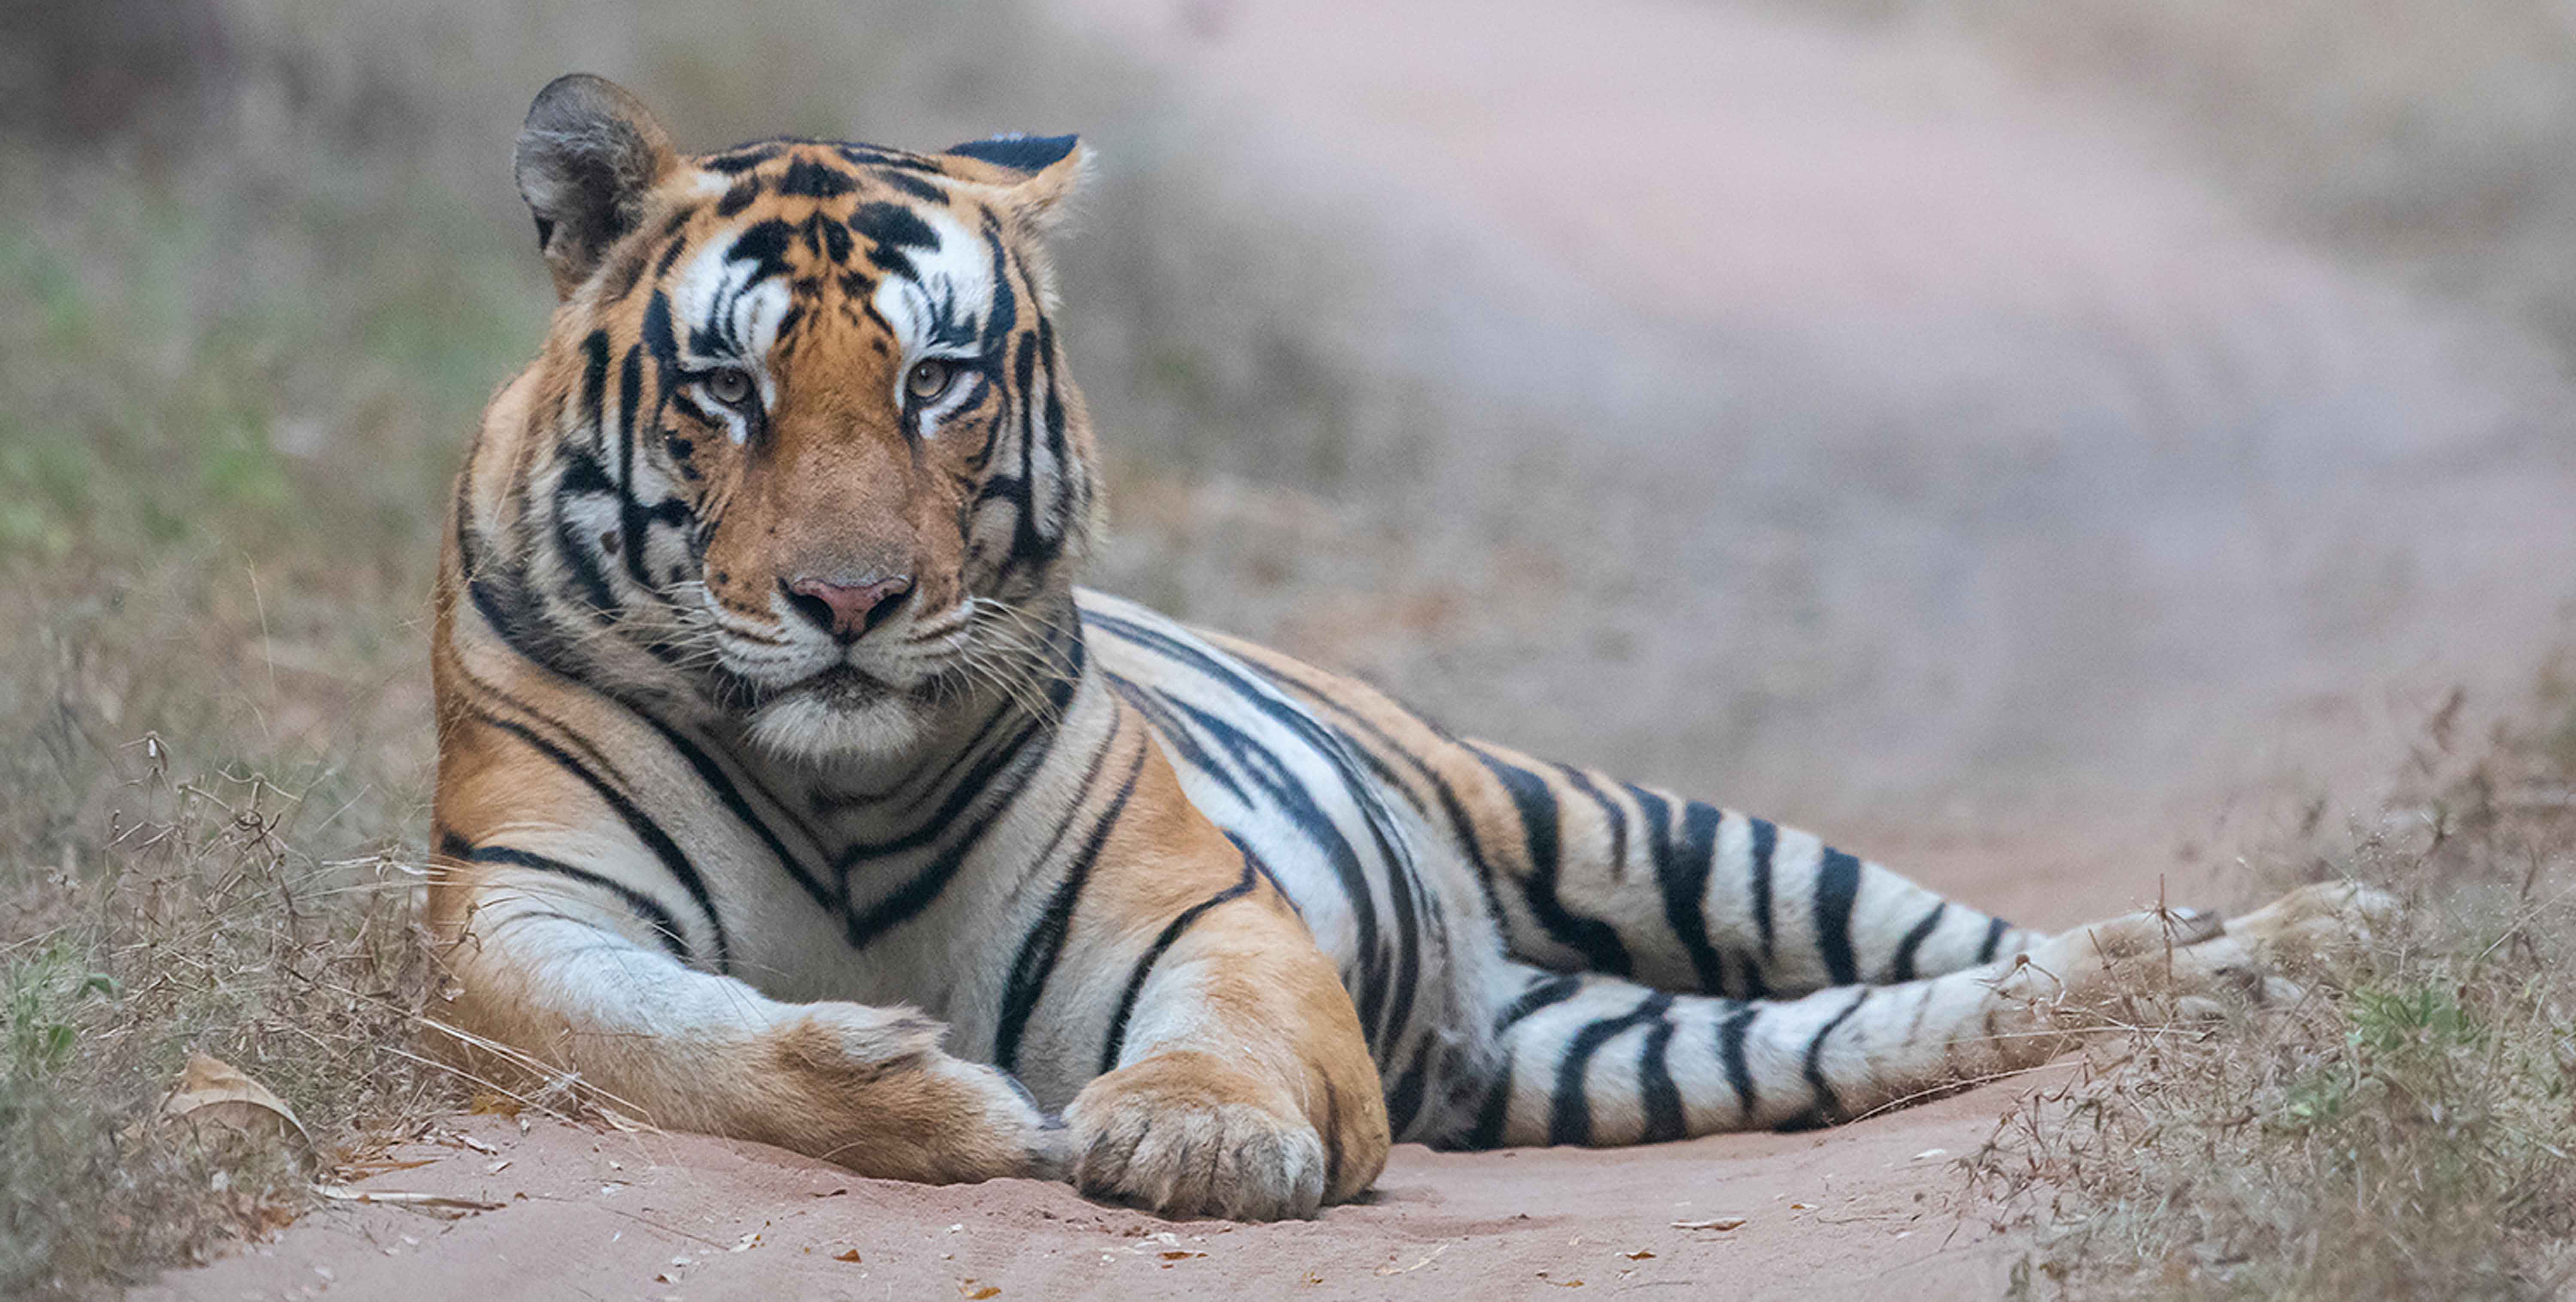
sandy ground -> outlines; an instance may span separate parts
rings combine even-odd
[[[2156,895],[2226,896],[2222,865],[2286,793],[2332,790],[2357,803],[2401,755],[2404,732],[2454,684],[2505,701],[2564,629],[2576,544],[2564,385],[2513,330],[2419,301],[2262,230],[2163,143],[2099,105],[2037,97],[1938,37],[1813,29],[1715,4],[1510,0],[1057,0],[1055,8],[1158,76],[1207,128],[1184,139],[1231,201],[1319,233],[1351,309],[1337,322],[1344,359],[1395,400],[1355,418],[1348,491],[1326,497],[1222,480],[1122,504],[1124,537],[1102,560],[1109,584],[1374,676],[1460,725],[1792,819],[2031,924],[2071,924]],[[1993,1296],[2014,1253],[1962,1210],[1959,1168],[2027,1079],[1818,1135],[1722,1137],[1646,1150],[1443,1155],[1401,1148],[1373,1201],[1292,1226],[1169,1225],[1031,1184],[937,1190],[872,1182],[745,1144],[474,1119],[427,1164],[373,1182],[501,1203],[460,1220],[384,1207],[334,1208],[235,1259],[171,1276],[144,1296],[580,1297],[1549,1296],[1548,1286],[1695,1296]],[[1438,437],[1400,417],[1406,400],[1443,408]],[[1735,1216],[1740,1229],[1689,1232],[1674,1223]]]
[[[863,1179],[783,1151],[693,1136],[598,1133],[549,1120],[525,1133],[500,1118],[478,1118],[397,1156],[435,1161],[371,1183],[499,1205],[467,1216],[367,1205],[311,1217],[279,1239],[209,1268],[175,1274],[137,1298],[234,1299],[306,1296],[534,1298],[985,1298],[1285,1296],[1320,1299],[1553,1296],[1548,1287],[1680,1297],[1888,1296],[1892,1289],[1921,1300],[1995,1295],[2010,1261],[1981,1225],[1960,1219],[1955,1144],[1992,1126],[1987,1100],[1964,1096],[1824,1134],[1731,1136],[1612,1154],[1562,1148],[1451,1156],[1403,1145],[1368,1203],[1331,1209],[1314,1222],[1267,1226],[1168,1221],[1084,1202],[1063,1186],[1013,1181],[943,1189]]]

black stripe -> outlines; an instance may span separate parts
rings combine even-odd
[[[1398,847],[1382,807],[1372,799],[1364,778],[1348,762],[1338,735],[1292,703],[1210,655],[1157,630],[1093,610],[1081,612],[1086,624],[1186,666],[1230,690],[1247,705],[1283,727],[1330,763],[1366,819],[1377,857],[1397,879],[1388,884],[1394,907],[1395,978],[1391,993],[1380,980],[1385,964],[1374,890],[1349,841],[1272,754],[1240,730],[1173,700],[1246,766],[1246,774],[1261,779],[1248,762],[1257,756],[1279,779],[1271,794],[1300,813],[1301,828],[1331,859],[1352,907],[1360,957],[1371,975],[1355,993],[1373,1053],[1383,1045],[1387,1032],[1409,1018],[1419,974],[1421,939],[1410,892],[1420,888],[1409,859]],[[1481,880],[1490,876],[1470,842],[1470,853]]]
[[[641,345],[630,346],[622,359],[619,387],[618,439],[620,524],[626,569],[637,586],[649,592],[655,588],[647,572],[645,550],[648,513],[638,497],[635,478],[637,416],[641,398]]]
[[[1610,924],[1575,913],[1564,906],[1556,891],[1560,867],[1557,805],[1552,791],[1540,776],[1470,748],[1505,788],[1519,814],[1524,832],[1524,848],[1531,874],[1519,884],[1530,911],[1552,939],[1582,954],[1589,969],[1625,977],[1633,970],[1627,950]]]
[[[2003,937],[2008,929],[2008,924],[2000,917],[1990,919],[1987,933],[1976,955],[1975,964],[1982,965],[1992,961]]]
[[[1847,853],[1827,847],[1818,870],[1814,911],[1817,940],[1832,986],[1851,985],[1859,980],[1851,936],[1851,923],[1861,876],[1859,860]]]
[[[890,841],[853,843],[834,857],[834,869],[845,876],[855,863],[929,845],[941,835],[954,829],[969,804],[986,792],[1006,768],[1020,761],[1032,738],[1043,740],[1040,757],[1052,746],[1057,730],[1046,720],[1063,716],[1087,660],[1087,650],[1079,638],[1073,639],[1068,649],[1069,677],[1050,688],[1051,715],[1029,719],[1008,741],[988,754],[950,791],[934,813]]]
[[[700,747],[656,716],[637,709],[635,713],[658,732],[670,747],[687,762],[717,799],[742,825],[755,834],[785,871],[796,880],[818,907],[836,914],[847,906],[819,879],[810,873],[800,859],[789,851],[766,820],[757,815],[720,765]]]
[[[1637,1069],[1645,1126],[1640,1142],[1657,1143],[1681,1139],[1687,1136],[1687,1121],[1678,1089],[1669,1068],[1669,1047],[1676,1030],[1674,1022],[1668,1017],[1659,1020],[1650,1031],[1641,1051]]]
[[[792,162],[779,182],[778,191],[779,195],[825,199],[846,195],[858,187],[856,179],[849,174],[811,159],[799,158]]]
[[[1585,772],[1575,767],[1559,763],[1554,766],[1570,785],[1599,808],[1611,831],[1611,846],[1607,863],[1610,874],[1614,880],[1623,879],[1626,873],[1628,832],[1625,811],[1598,787]]]
[[[582,342],[583,366],[577,421],[586,429],[596,429],[601,420],[610,345],[605,329],[592,331]]]
[[[930,203],[945,206],[950,198],[947,192],[935,185],[902,171],[886,170],[878,173],[875,179],[911,194]]]
[[[1385,1093],[1391,1134],[1399,1138],[1407,1137],[1411,1128],[1418,1118],[1429,1080],[1431,1055],[1439,1048],[1440,1038],[1437,1034],[1425,1034],[1406,1067],[1400,1072]]]
[[[451,832],[441,838],[440,853],[448,858],[483,864],[499,864],[545,872],[608,891],[654,931],[666,949],[685,965],[693,961],[692,953],[672,914],[649,896],[591,870],[529,852],[498,846],[473,846]]]
[[[1436,781],[1423,762],[1377,724],[1289,666],[1258,655],[1238,653],[1243,663],[1274,685],[1308,703],[1311,709],[1328,710],[1352,726],[1332,725],[1335,732],[1358,755],[1382,784],[1400,792],[1418,810],[1429,812],[1418,793],[1377,753],[1382,749],[1400,756],[1428,785]],[[1354,727],[1376,743],[1365,742],[1352,733]],[[1251,652],[1268,652],[1268,648],[1252,647]]]
[[[1743,1121],[1749,1123],[1754,1115],[1757,1103],[1745,1047],[1749,1025],[1760,1010],[1748,1002],[1719,1025],[1717,1033],[1719,1055],[1731,1087],[1737,1096]]]
[[[1507,1124],[1516,1073],[1516,1058],[1506,1052],[1497,1074],[1480,1106],[1476,1122],[1459,1143],[1459,1147],[1474,1150],[1486,1150],[1499,1147]]]
[[[1112,672],[1106,677],[1112,688],[1142,715],[1180,764],[1214,779],[1238,802],[1249,805],[1254,803],[1230,771],[1202,746],[1186,722],[1177,717],[1159,694]]]
[[[1016,1072],[1021,1039],[1061,956],[1080,897],[1102,849],[1132,796],[1151,746],[1140,738],[1134,761],[1113,798],[1071,863],[1044,911],[1022,941],[1006,985],[996,1033],[995,1064],[1006,1072]],[[1087,792],[1096,778],[1096,773],[1083,784]],[[1111,740],[1120,735],[1113,727]]]
[[[1804,1056],[1804,1073],[1814,1100],[1813,1114],[1825,1124],[1835,1124],[1845,1119],[1841,1102],[1824,1075],[1821,1064],[1821,1056],[1826,1038],[1855,1012],[1874,993],[1874,988],[1862,986],[1852,1001],[1816,1032],[1807,1045]]]
[[[1235,760],[1245,773],[1267,796],[1269,809],[1286,815],[1307,840],[1326,855],[1353,911],[1356,948],[1361,970],[1353,999],[1373,1054],[1385,1031],[1383,1020],[1389,992],[1385,981],[1386,957],[1375,913],[1373,884],[1355,849],[1296,776],[1276,754],[1226,720],[1184,701],[1175,700],[1176,707]]]
[[[600,568],[590,540],[576,536],[566,499],[570,495],[619,495],[619,490],[591,451],[576,447],[565,449],[564,468],[555,493],[553,537],[562,558],[592,609],[606,613],[619,607],[605,572]]]
[[[477,716],[489,724],[515,736],[588,785],[612,809],[671,872],[703,912],[714,937],[716,970],[721,973],[730,970],[730,948],[726,933],[704,879],[673,839],[630,799],[561,748],[516,723],[478,709]]]
[[[1891,984],[1914,980],[1916,976],[1916,956],[1921,946],[1937,927],[1947,908],[1947,901],[1940,901],[1920,919],[1901,941],[1891,963],[1888,980]]]
[[[1661,1018],[1673,1003],[1673,995],[1658,990],[1646,996],[1633,1010],[1620,1016],[1592,1021],[1578,1031],[1559,1058],[1551,1102],[1550,1145],[1590,1144],[1593,1118],[1584,1085],[1590,1059],[1606,1041],[1637,1025]]]
[[[739,174],[750,170],[780,154],[782,147],[775,142],[741,147],[700,161],[700,165],[709,169],[728,174]]]
[[[1650,850],[1663,904],[1665,919],[1689,957],[1699,991],[1714,995],[1726,993],[1724,963],[1708,936],[1705,902],[1722,814],[1716,807],[1696,800],[1684,804],[1682,842],[1677,851],[1670,837],[1670,806],[1659,796],[1631,787],[1651,830]]]
[[[1100,1073],[1114,1070],[1123,1051],[1128,1024],[1143,988],[1161,958],[1191,926],[1210,910],[1249,893],[1261,875],[1258,858],[1248,846],[1227,833],[1244,858],[1244,871],[1237,882],[1183,911],[1166,926],[1132,970],[1114,1014],[1100,1060]]]
[[[986,832],[1007,812],[1030,776],[1039,769],[1060,731],[1056,728],[1034,726],[1000,756],[977,771],[962,789],[965,798],[952,802],[959,805],[993,786],[1005,765],[1015,769],[984,816],[965,827],[952,844],[903,885],[862,911],[852,910],[845,929],[851,945],[860,948],[923,912],[939,897]],[[837,861],[844,892],[849,870],[866,856],[850,852]],[[1037,733],[1037,745],[1032,748],[1025,739]],[[933,831],[946,827],[944,820],[931,824]]]
[[[1750,889],[1755,920],[1761,946],[1763,960],[1767,963],[1773,957],[1774,927],[1772,913],[1772,892],[1773,856],[1776,846],[1777,830],[1774,824],[1759,818],[1747,818],[1750,829]]]
[[[1506,925],[1507,915],[1473,822],[1453,787],[1436,771],[1374,723],[1284,667],[1256,658],[1247,658],[1241,662],[1280,688],[1336,712],[1370,734],[1406,763],[1434,793],[1462,851],[1466,854],[1496,925]],[[1380,846],[1391,850],[1387,862],[1397,871],[1403,889],[1394,891],[1406,945],[1399,980],[1399,998],[1409,1008],[1414,964],[1410,901],[1422,888],[1409,857],[1394,856],[1383,833],[1379,833]],[[1388,786],[1401,790],[1417,809],[1422,808],[1419,798],[1379,759],[1372,748],[1359,743],[1338,728],[1327,730],[1341,745],[1364,760],[1372,773]],[[1416,722],[1440,736],[1436,727],[1416,716]],[[1357,784],[1357,774],[1345,779]]]
[[[1537,982],[1529,987],[1498,1015],[1494,1024],[1497,1034],[1546,1007],[1569,999],[1579,991],[1582,983],[1579,977],[1572,975],[1556,975]]]

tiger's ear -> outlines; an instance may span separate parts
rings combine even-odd
[[[1091,157],[1075,135],[1039,136],[1007,134],[952,146],[944,155],[953,173],[1000,191],[993,198],[1041,231],[1052,226],[1060,216],[1062,203],[1078,188]]]
[[[677,156],[664,130],[635,96],[606,79],[578,72],[554,79],[535,97],[517,141],[514,172],[519,191],[533,213],[543,254],[560,298],[566,298],[591,275],[607,248],[637,224],[645,195],[677,166]]]

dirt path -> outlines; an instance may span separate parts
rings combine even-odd
[[[1250,488],[1144,503],[1105,562],[1112,581],[1187,598],[1189,613],[1369,671],[1458,723],[1795,819],[2032,923],[2069,924],[2202,877],[2271,791],[2385,772],[2401,728],[2456,681],[2493,695],[2517,685],[2560,629],[2576,555],[2562,388],[2509,330],[2441,312],[2262,233],[2159,146],[2084,106],[2035,99],[1942,42],[1804,29],[1707,2],[1499,0],[1057,0],[1229,127],[1197,135],[1212,171],[1294,227],[1328,231],[1371,305],[1340,322],[1345,352],[1449,406],[1445,442],[1403,448],[1404,422],[1360,423],[1359,466],[1399,466],[1331,505]],[[1025,1183],[942,1190],[866,1182],[777,1153],[702,1139],[470,1124],[483,1143],[377,1183],[500,1201],[501,1209],[451,1222],[381,1207],[322,1213],[252,1254],[169,1278],[152,1296],[782,1297],[1549,1296],[1546,1285],[1677,1296],[1992,1296],[2009,1256],[1955,1216],[1956,1159],[2029,1082],[2012,1082],[1821,1135],[1725,1137],[1646,1150],[1445,1156],[1400,1149],[1375,1202],[1294,1226],[1168,1225]],[[1296,558],[1287,580],[1248,581],[1264,548]],[[1741,1215],[1741,1229],[1686,1232],[1673,1223]]]
[[[1061,1186],[1012,1181],[954,1189],[868,1181],[788,1153],[694,1136],[605,1134],[547,1121],[525,1135],[498,1117],[462,1122],[461,1135],[398,1154],[435,1161],[371,1183],[499,1205],[461,1218],[396,1207],[349,1207],[309,1218],[280,1239],[205,1269],[176,1273],[137,1298],[454,1297],[489,1302],[544,1298],[1201,1298],[1224,1295],[1326,1299],[1554,1296],[1546,1287],[1693,1298],[1715,1280],[1739,1297],[1882,1296],[1900,1280],[1909,1298],[1992,1297],[2007,1264],[1978,1225],[1958,1219],[1956,1143],[1991,1126],[1990,1102],[1968,1095],[1827,1134],[1737,1136],[1605,1155],[1576,1149],[1447,1156],[1402,1147],[1369,1204],[1332,1209],[1316,1222],[1259,1227],[1168,1221],[1086,1203]]]

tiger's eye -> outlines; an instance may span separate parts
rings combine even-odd
[[[754,387],[752,379],[746,370],[736,367],[723,367],[710,372],[704,382],[708,393],[718,401],[730,406],[740,406],[751,397]]]
[[[926,402],[935,399],[945,392],[953,381],[954,369],[947,361],[935,358],[922,360],[913,366],[907,376],[905,389],[914,400]]]

